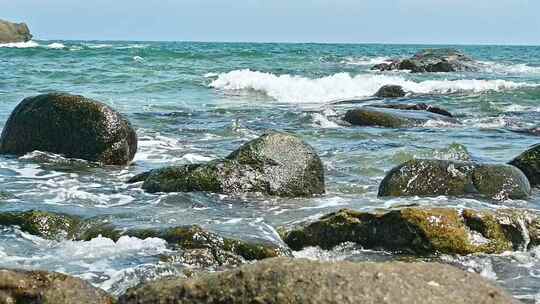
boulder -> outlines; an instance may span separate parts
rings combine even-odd
[[[0,44],[22,42],[26,42],[32,39],[32,36],[27,25],[24,23],[14,23],[0,19]]]
[[[376,105],[378,106],[365,106],[355,109],[347,111],[343,119],[353,125],[366,126],[376,126],[392,128],[406,128],[420,126],[430,121],[435,121],[455,124],[459,123],[456,119],[429,111],[423,109],[419,110],[412,108],[407,109],[393,108],[386,106]]]
[[[23,303],[40,304],[111,304],[115,303],[114,299],[104,291],[96,288],[83,280],[58,273],[41,271],[28,271],[20,270],[0,269],[0,303],[13,304]]]
[[[132,160],[137,150],[137,136],[129,121],[116,111],[100,102],[77,95],[72,95],[61,93],[52,93],[26,98],[14,109],[7,122],[0,138],[0,153],[22,155],[36,150],[61,154],[70,158],[77,158],[108,165],[126,165]]]
[[[444,109],[432,105],[424,104],[426,103],[410,104],[384,103],[386,104],[374,104],[369,106],[383,108],[403,110],[420,111],[427,111],[432,113],[439,114],[444,116],[453,117],[453,115],[448,111]]]
[[[379,89],[375,94],[374,96],[382,98],[396,98],[403,97],[407,94],[406,93],[401,86],[397,85],[385,85]]]
[[[296,136],[280,132],[269,132],[247,143],[222,160],[214,161],[204,164],[194,164],[162,168],[143,173],[132,178],[129,182],[137,182],[144,181],[142,188],[150,193],[163,192],[183,192],[202,191],[227,194],[234,193],[257,192],[272,195],[288,197],[300,197],[324,193],[324,171],[322,163],[315,150]]]
[[[419,52],[409,59],[398,60],[398,59],[376,65],[371,69],[374,70],[386,71],[391,70],[408,70],[414,73],[433,72],[455,72],[478,71],[479,66],[476,62],[459,51],[454,49],[426,49]]]
[[[503,291],[476,274],[463,271],[451,266],[433,263],[377,263],[321,262],[302,259],[277,258],[267,260],[225,272],[202,274],[190,279],[164,279],[132,288],[119,298],[119,304],[148,304],[152,303],[185,304],[215,304],[219,303],[238,304],[244,303],[289,304],[333,304],[354,303],[373,304],[384,303],[421,304],[426,303],[435,304],[458,303],[518,303]]]
[[[540,184],[540,144],[536,144],[531,147],[511,161],[510,164],[519,168],[527,177],[532,187]]]
[[[514,199],[524,199],[530,196],[531,188],[526,176],[516,167],[504,164],[487,164],[483,163],[440,160],[414,159],[394,168],[388,173],[379,186],[378,196],[438,196],[442,195],[455,196],[477,195],[497,200]]]
[[[367,249],[378,249],[401,253],[420,255],[442,254],[459,254],[464,255],[476,253],[487,253],[491,254],[514,250],[524,250],[538,244],[540,234],[538,229],[540,222],[535,214],[520,210],[480,211],[471,209],[433,208],[412,207],[394,210],[373,212],[363,212],[344,209],[327,215],[313,222],[299,224],[292,228],[279,228],[284,241],[294,250],[300,250],[306,247],[317,246],[325,249],[329,249],[346,242],[356,243]]]

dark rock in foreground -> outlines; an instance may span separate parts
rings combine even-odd
[[[116,302],[105,292],[80,279],[57,273],[52,272],[0,269],[0,303],[11,304],[68,304],[112,304]]]
[[[60,241],[65,240],[89,240],[101,236],[117,241],[122,236],[136,237],[142,239],[153,237],[164,239],[172,248],[183,250],[182,254],[186,260],[189,256],[193,259],[198,256],[200,263],[204,257],[202,250],[207,250],[206,254],[211,255],[204,263],[212,263],[218,266],[229,263],[233,257],[239,261],[252,260],[291,255],[290,250],[268,242],[250,242],[222,237],[214,233],[205,230],[198,226],[182,226],[159,229],[138,229],[126,230],[117,228],[105,222],[95,219],[89,219],[85,220],[75,216],[65,214],[34,210],[23,212],[6,212],[0,213],[0,226],[18,226],[22,231],[48,239]]]
[[[244,303],[289,304],[333,304],[352,303],[375,304],[384,303],[421,304],[426,303],[435,304],[458,303],[518,303],[503,291],[489,283],[479,275],[462,271],[452,266],[432,263],[383,263],[319,262],[297,259],[276,258],[241,267],[230,271],[200,275],[192,279],[166,279],[149,283],[128,290],[119,300],[120,304],[152,304],[157,303],[180,304],[215,304],[219,303],[238,304]]]
[[[456,119],[429,111],[426,105],[426,109],[424,109],[420,106],[412,106],[408,108],[400,108],[395,105],[378,105],[374,106],[365,106],[355,109],[347,111],[343,119],[353,125],[366,126],[378,126],[392,128],[406,128],[420,126],[430,121],[435,121],[455,124],[459,123]]]
[[[540,184],[540,144],[536,144],[518,156],[510,162],[510,164],[519,168],[527,177],[532,187]]]
[[[516,167],[503,164],[487,164],[472,162],[465,162],[441,160],[435,160],[416,159],[407,162],[391,170],[380,184],[378,196],[438,196],[442,195],[453,196],[478,195],[498,200],[513,199],[524,199],[530,196],[531,188],[526,176]]]
[[[37,150],[61,154],[70,158],[77,158],[109,165],[126,165],[132,160],[137,150],[137,136],[129,121],[117,112],[103,103],[80,96],[60,93],[53,93],[40,95],[24,99],[13,111],[6,124],[0,138],[0,153],[20,155]]]
[[[7,43],[26,42],[32,39],[32,36],[27,25],[24,23],[14,23],[3,20],[0,19],[0,44]]]
[[[382,98],[396,98],[403,97],[407,94],[406,93],[401,86],[397,85],[385,85],[379,89],[375,94],[374,96]]]
[[[234,193],[257,192],[272,195],[290,197],[307,196],[324,193],[324,170],[321,160],[313,148],[294,135],[278,132],[271,132],[247,143],[222,160],[201,164],[168,167],[150,171],[134,177],[129,182],[144,181],[142,188],[150,193],[161,192],[181,192],[204,191],[216,193]]]
[[[476,71],[478,70],[478,64],[473,60],[457,50],[451,49],[427,49],[419,52],[409,59],[399,60],[394,60],[390,62],[375,65],[372,70],[388,71],[389,70],[409,70],[414,73],[431,72],[453,72]]]
[[[507,210],[495,212],[489,211],[478,211],[471,209],[460,210],[449,208],[430,208],[412,207],[384,212],[362,212],[345,209],[327,215],[318,220],[311,223],[302,224],[292,229],[280,228],[284,241],[294,250],[300,250],[306,247],[318,246],[324,249],[329,249],[346,242],[352,242],[369,249],[379,249],[402,253],[409,253],[422,255],[439,253],[450,254],[497,253],[514,250],[523,250],[540,243],[539,221],[536,215],[524,211],[514,210]]]

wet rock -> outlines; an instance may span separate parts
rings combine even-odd
[[[58,273],[39,271],[31,271],[0,269],[0,303],[13,304],[23,303],[36,304],[97,304],[113,304],[114,300],[105,292],[92,286],[83,280]]]
[[[476,62],[459,51],[454,49],[427,49],[419,52],[409,59],[399,60],[392,60],[392,61],[376,65],[371,69],[374,70],[386,71],[393,70],[408,70],[414,73],[433,72],[455,72],[478,71],[479,66]]]
[[[424,110],[391,108],[391,106],[365,106],[355,109],[347,111],[343,119],[353,125],[366,126],[377,126],[393,128],[404,128],[420,126],[430,121],[436,121],[455,124],[459,122],[454,118]]]
[[[36,150],[61,154],[70,158],[77,158],[109,165],[126,165],[133,159],[137,149],[137,138],[134,130],[127,119],[103,103],[80,96],[61,93],[52,93],[26,98],[14,109],[7,122],[0,138],[0,153],[22,155]]]
[[[32,36],[27,25],[24,23],[14,23],[0,19],[0,44],[7,43],[26,42],[32,39]]]
[[[453,117],[453,115],[448,111],[444,109],[423,103],[413,104],[398,104],[393,103],[389,104],[380,104],[370,105],[374,107],[384,108],[404,110],[421,111],[427,111],[432,113],[439,114],[444,116]]]
[[[81,220],[77,217],[71,216],[64,214],[41,211],[33,211],[19,212],[8,212],[0,213],[0,225],[5,226],[19,226],[22,231],[48,239],[56,240],[73,239],[78,231],[81,223]]]
[[[324,169],[320,159],[313,148],[294,135],[278,132],[271,132],[247,143],[222,160],[214,161],[204,164],[197,164],[168,167],[150,171],[134,177],[129,182],[144,181],[142,188],[150,193],[161,192],[180,192],[203,191],[218,193],[233,193],[256,192],[272,195],[290,197],[307,196],[324,193]]]
[[[394,168],[388,173],[379,186],[378,196],[438,196],[442,195],[455,196],[477,195],[498,200],[513,199],[524,199],[530,196],[531,189],[527,177],[516,167],[503,164],[488,164],[473,162],[466,162],[438,160],[414,159]]]
[[[197,249],[183,250],[179,253],[161,256],[161,261],[169,263],[185,265],[192,268],[215,270],[220,270],[225,267],[238,266],[246,262],[243,258],[233,253],[219,249],[214,250],[209,248],[202,249]]]
[[[379,89],[375,94],[374,96],[382,98],[396,98],[403,97],[407,94],[406,93],[401,86],[397,85],[385,85]]]
[[[510,164],[519,168],[527,177],[532,187],[540,184],[540,144],[536,144],[528,149],[524,152],[511,161]]]
[[[422,255],[441,253],[450,254],[499,253],[511,250],[522,250],[534,245],[538,242],[538,216],[525,211],[510,210],[494,212],[490,211],[478,211],[471,209],[460,210],[449,208],[431,208],[411,207],[390,211],[369,213],[345,209],[327,215],[318,220],[311,223],[301,224],[291,229],[281,228],[281,234],[285,242],[294,250],[299,250],[311,246],[318,246],[324,249],[329,249],[346,242],[350,242],[358,244],[365,248],[387,250],[395,252],[418,254]]]
[[[237,269],[224,272],[203,274],[191,279],[165,279],[145,284],[128,290],[119,300],[120,304],[180,303],[184,304],[223,303],[235,304],[246,303],[263,303],[270,304],[287,303],[292,304],[363,303],[367,304],[388,303],[420,304],[425,303],[518,303],[503,291],[489,283],[479,275],[463,271],[451,266],[433,263],[363,263],[341,262],[321,262],[298,259],[276,258],[241,267]]]

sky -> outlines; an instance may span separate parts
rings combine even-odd
[[[540,45],[540,0],[144,0],[0,0],[0,19],[28,23],[36,39],[87,40],[217,41],[245,42],[392,43],[469,44],[515,44]]]

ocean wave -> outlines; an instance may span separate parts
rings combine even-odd
[[[26,42],[22,42],[8,43],[0,44],[0,49],[1,47],[10,48],[32,48],[41,46],[38,43],[34,41],[28,41]]]
[[[221,74],[208,85],[217,89],[233,91],[254,91],[263,93],[281,102],[304,103],[313,103],[372,96],[381,86],[390,84],[401,85],[405,90],[419,94],[444,94],[464,92],[472,92],[477,93],[491,91],[507,90],[530,86],[539,86],[535,84],[502,80],[480,80],[474,79],[452,80],[429,80],[418,82],[406,79],[403,75],[382,75],[364,74],[353,76],[347,73],[339,73],[329,76],[313,79],[300,76],[286,75],[278,75],[256,71],[247,70],[236,70]]]
[[[47,44],[47,48],[52,49],[64,49],[65,47],[65,45],[61,43],[52,43],[48,45]]]
[[[486,61],[480,61],[480,63],[484,72],[491,73],[507,75],[516,75],[531,74],[535,75],[540,74],[540,66],[532,66],[525,64],[508,64],[496,62]]]
[[[387,57],[383,57],[379,56],[381,57],[362,57],[358,58],[352,57],[348,57],[340,62],[343,64],[351,65],[368,66],[375,65],[391,61],[391,58]]]

